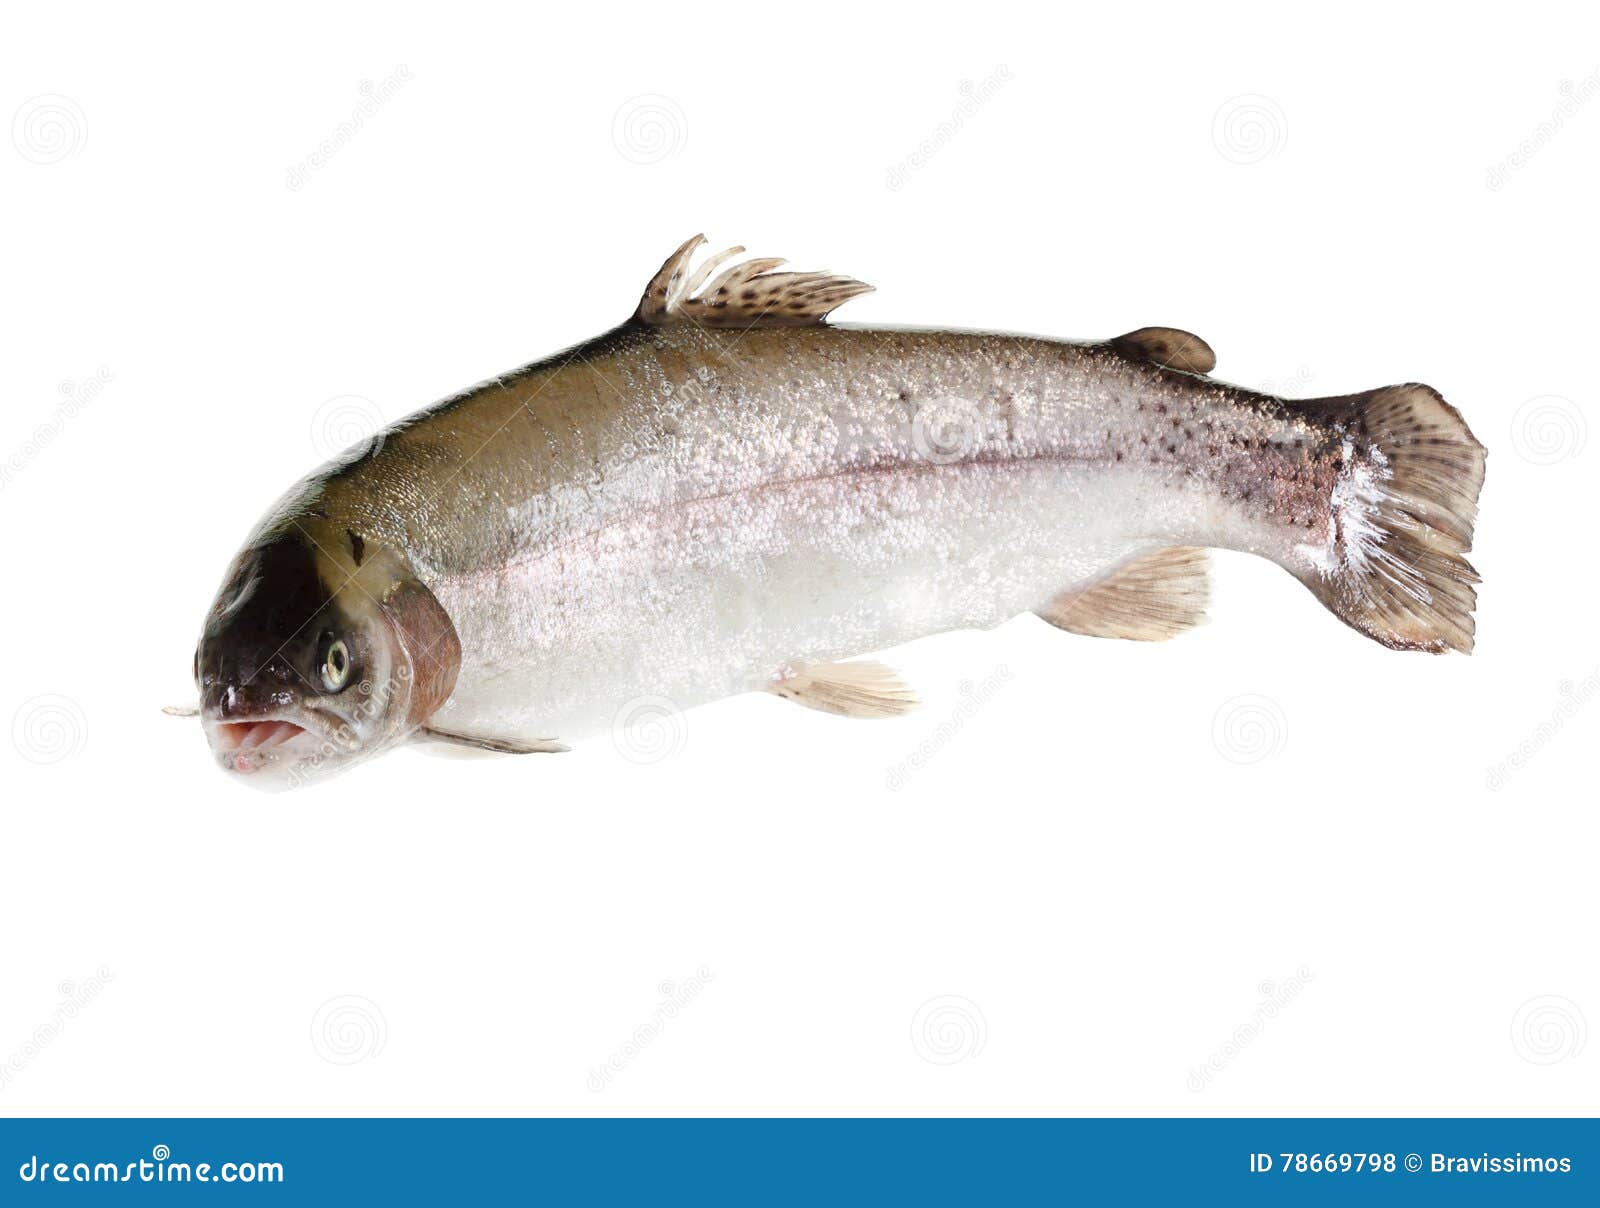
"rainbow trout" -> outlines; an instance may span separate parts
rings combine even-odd
[[[431,739],[512,752],[548,750],[603,729],[642,699],[683,707],[755,689],[846,716],[894,716],[914,701],[892,670],[859,656],[942,630],[992,626],[1027,611],[1073,633],[1147,640],[1170,638],[1202,620],[1207,598],[1206,546],[1245,551],[1282,565],[1346,624],[1393,649],[1470,651],[1477,578],[1467,560],[1486,454],[1455,409],[1425,384],[1398,385],[1341,397],[1291,401],[1210,378],[1215,356],[1198,336],[1154,327],[1095,343],[972,332],[836,327],[825,316],[868,286],[840,275],[775,271],[781,260],[731,261],[739,247],[695,265],[698,236],[666,260],[629,321],[592,341],[481,384],[408,417],[295,485],[258,525],[232,563],[206,619],[194,661],[204,730],[220,766],[268,788],[301,784],[407,741]]]

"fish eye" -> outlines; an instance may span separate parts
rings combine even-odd
[[[328,691],[335,692],[343,688],[349,678],[352,664],[348,649],[343,640],[331,637],[325,641],[320,670],[322,683]]]

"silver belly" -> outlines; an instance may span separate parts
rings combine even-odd
[[[760,687],[785,661],[853,658],[927,635],[963,627],[988,627],[1041,606],[1059,593],[1084,588],[1133,555],[1172,544],[1207,544],[1201,531],[1233,526],[1194,484],[1164,472],[1045,457],[1034,461],[935,465],[917,463],[813,477],[649,510],[502,567],[431,584],[458,628],[464,653],[456,690],[436,721],[445,728],[502,736],[580,738],[609,728],[619,712],[641,697],[663,697],[679,709]]]

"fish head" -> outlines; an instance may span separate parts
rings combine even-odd
[[[201,718],[214,757],[224,770],[262,788],[281,791],[320,779],[406,740],[449,696],[459,667],[460,645],[449,616],[401,559],[352,535],[317,531],[318,526],[296,522],[255,538],[237,555],[205,620],[195,659]]]

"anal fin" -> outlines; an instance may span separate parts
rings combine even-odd
[[[843,716],[862,718],[885,718],[904,714],[916,706],[917,698],[892,669],[875,660],[845,662],[785,664],[767,687],[773,694],[811,708]]]
[[[1171,547],[1127,561],[1087,589],[1061,595],[1038,613],[1046,622],[1069,631],[1090,636],[1152,641],[1170,638],[1204,621],[1209,592],[1206,552],[1201,548]]]

